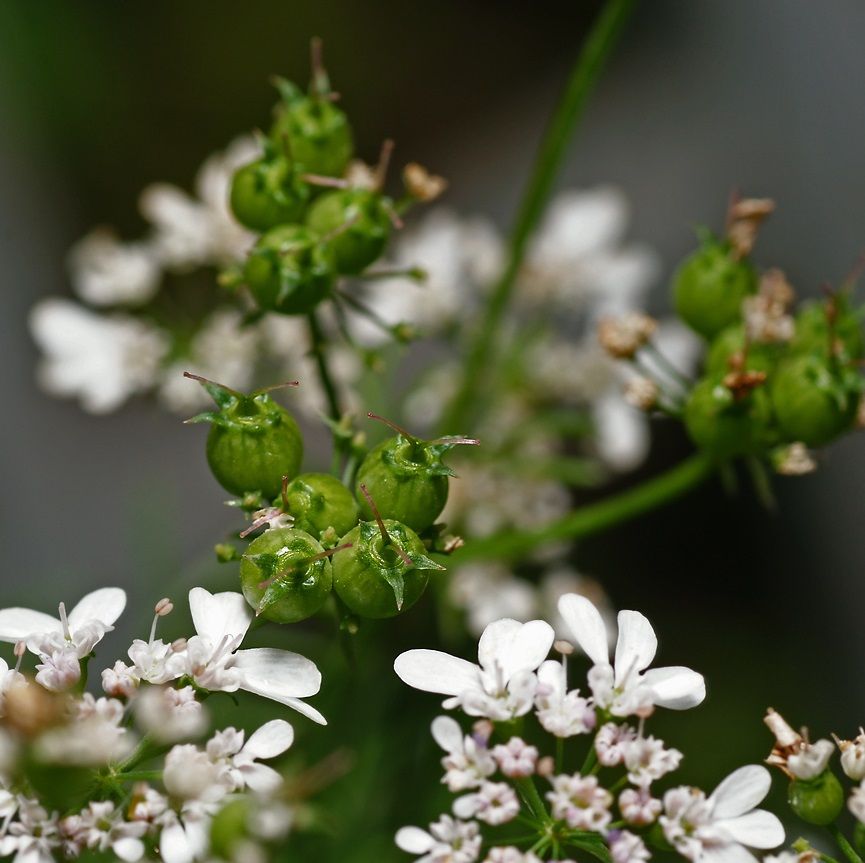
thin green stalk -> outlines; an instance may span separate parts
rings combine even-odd
[[[595,741],[593,738],[590,748],[587,753],[579,772],[583,776],[587,776],[597,763],[597,754],[595,746]]]
[[[664,473],[632,488],[593,504],[587,505],[541,528],[525,531],[510,530],[482,539],[469,542],[453,555],[458,563],[474,559],[517,559],[540,546],[554,541],[581,538],[598,533],[657,508],[696,487],[714,473],[717,464],[706,454],[696,454]]]
[[[328,409],[331,419],[338,423],[342,416],[337,390],[328,366],[326,354],[326,338],[315,312],[309,312],[308,321],[311,345],[311,350],[316,362],[319,378],[328,403]]]
[[[515,783],[526,804],[534,817],[543,823],[549,823],[551,818],[534,782],[533,776],[516,778]]]
[[[839,848],[851,863],[863,863],[863,860],[840,830],[836,824],[827,825],[827,829],[832,836]]]
[[[582,115],[590,95],[634,5],[636,0],[608,0],[586,40],[571,73],[563,94],[543,137],[510,237],[505,268],[490,294],[480,327],[470,345],[461,380],[461,386],[445,414],[443,424],[443,432],[458,430],[469,420],[485,381],[484,369],[491,364],[491,356],[502,321],[513,295],[517,277],[531,236],[542,215],[577,122]]]

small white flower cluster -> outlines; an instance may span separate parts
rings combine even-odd
[[[683,754],[645,732],[645,723],[657,707],[683,710],[700,704],[706,694],[702,676],[685,667],[650,668],[658,644],[649,620],[634,610],[618,614],[618,634],[611,660],[608,629],[599,610],[584,596],[569,593],[559,600],[559,611],[572,639],[591,660],[586,691],[569,688],[567,658],[571,646],[556,642],[562,661],[547,658],[555,637],[553,627],[541,619],[522,623],[507,618],[488,625],[479,640],[478,665],[434,650],[412,650],[397,657],[394,670],[403,681],[417,689],[446,695],[445,708],[458,708],[475,721],[468,735],[451,716],[438,716],[432,723],[433,738],[444,751],[442,782],[457,796],[451,810],[426,830],[407,826],[396,833],[396,845],[427,863],[533,863],[550,855],[558,861],[581,851],[619,863],[646,861],[659,836],[688,860],[754,861],[750,849],[774,849],[784,841],[784,831],[776,816],[756,808],[769,791],[770,777],[765,767],[752,765],[736,770],[710,794],[684,785],[659,794],[655,785],[679,767]],[[543,731],[558,739],[553,753],[545,754],[525,740],[531,715]],[[592,735],[578,771],[567,770],[569,738]],[[538,783],[549,786],[543,794]]]
[[[12,857],[16,863],[45,863],[79,856],[84,850],[109,851],[123,861],[137,861],[156,848],[165,863],[182,863],[214,857],[209,850],[210,822],[224,806],[244,793],[254,794],[256,810],[274,809],[274,820],[288,829],[292,813],[277,799],[283,783],[280,773],[260,762],[279,757],[293,744],[293,727],[283,719],[270,720],[249,736],[231,726],[215,733],[202,745],[195,744],[210,728],[201,698],[212,692],[245,690],[278,702],[324,724],[324,717],[302,699],[317,693],[321,677],[313,662],[297,654],[269,648],[239,649],[253,617],[242,595],[193,588],[188,597],[196,634],[169,644],[156,637],[157,622],[174,608],[167,598],[159,602],[148,640],[135,639],[126,657],[100,673],[105,696],[97,698],[83,690],[94,649],[125,609],[126,595],[120,588],[103,588],[85,596],[68,614],[60,602],[58,618],[26,608],[0,609],[0,640],[14,643],[17,662],[12,668],[0,659],[0,857]],[[36,654],[35,676],[21,671],[26,652]],[[69,782],[70,770],[87,779]]]

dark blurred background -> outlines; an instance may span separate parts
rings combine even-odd
[[[203,458],[202,433],[141,402],[101,420],[39,393],[34,382],[35,351],[24,326],[28,309],[41,296],[69,292],[63,256],[71,243],[99,222],[113,225],[130,238],[144,229],[135,209],[138,193],[149,181],[168,180],[188,188],[203,157],[246,129],[265,123],[273,97],[270,74],[306,80],[308,37],[322,35],[328,68],[355,125],[360,153],[371,160],[383,135],[395,136],[401,156],[415,158],[450,178],[449,204],[508,224],[547,114],[598,4],[591,2],[493,2],[442,0],[434,4],[327,0],[114,3],[10,0],[0,5],[0,268],[2,283],[0,390],[4,407],[0,436],[0,547],[3,553],[0,604],[49,604],[106,583],[123,585],[132,595],[125,633],[142,634],[153,600],[209,571],[209,548],[230,520]],[[730,189],[777,198],[778,208],[757,245],[759,262],[784,268],[801,295],[814,295],[823,281],[839,282],[865,247],[865,7],[855,0],[643,0],[575,138],[560,186],[621,185],[633,203],[633,235],[658,249],[668,272],[692,246],[694,223],[720,224]],[[683,777],[713,783],[727,767],[763,756],[770,740],[760,726],[761,711],[769,703],[822,734],[834,729],[849,737],[862,720],[865,697],[857,685],[864,655],[862,489],[865,472],[862,437],[852,436],[826,454],[818,474],[778,483],[779,512],[761,511],[747,491],[730,498],[714,483],[676,505],[580,546],[574,560],[605,583],[616,605],[644,609],[662,634],[662,658],[692,665],[708,675],[711,699],[687,721],[665,716],[659,729],[688,753]],[[650,475],[688,452],[683,437],[660,427],[653,456],[640,474]],[[652,304],[657,313],[668,308],[666,286],[659,283]],[[402,817],[419,819],[431,814],[402,800]],[[429,719],[434,701],[412,695]],[[410,644],[411,623],[395,630]],[[390,674],[384,650],[380,675]]]

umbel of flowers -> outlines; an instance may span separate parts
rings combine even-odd
[[[73,859],[90,850],[129,862],[158,854],[167,863],[182,863],[205,858],[233,860],[243,853],[261,855],[266,845],[283,839],[292,825],[292,810],[283,796],[283,776],[264,762],[279,757],[293,744],[293,727],[282,718],[270,720],[248,736],[230,726],[209,735],[210,722],[204,702],[210,693],[244,690],[272,700],[324,724],[324,717],[304,700],[319,691],[321,677],[314,663],[296,653],[268,648],[241,648],[253,615],[240,594],[191,589],[188,599],[196,634],[169,644],[156,636],[158,620],[173,610],[168,599],[159,601],[148,639],[134,639],[125,657],[101,669],[102,697],[83,691],[96,647],[123,611],[127,597],[119,588],[103,588],[87,595],[69,613],[61,601],[58,617],[25,608],[0,609],[0,640],[14,643],[15,666],[0,660],[0,857],[11,857],[18,863],[48,863],[56,859]],[[28,652],[37,658],[34,670],[24,661]]]

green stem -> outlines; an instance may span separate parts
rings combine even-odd
[[[513,295],[516,282],[530,238],[542,215],[577,122],[582,115],[590,95],[634,5],[635,0],[608,0],[593,26],[576,61],[562,96],[543,137],[510,237],[505,268],[490,294],[480,328],[470,345],[461,380],[461,386],[445,414],[443,432],[461,429],[469,419],[485,380],[483,372],[492,362],[492,353],[501,323]]]
[[[314,312],[309,312],[308,321],[311,345],[311,350],[316,362],[319,378],[327,400],[330,417],[335,422],[339,422],[342,416],[337,390],[328,366],[326,354],[326,338],[319,321]]]
[[[130,771],[139,764],[153,754],[153,739],[149,734],[145,734],[140,740],[133,752],[123,761],[118,764],[115,773],[126,773]]]
[[[533,776],[515,778],[515,784],[529,809],[534,817],[543,823],[548,823],[552,820],[534,782]]]
[[[697,453],[666,472],[641,484],[593,504],[587,505],[541,528],[525,531],[510,530],[468,543],[453,555],[456,562],[461,562],[474,559],[519,558],[541,545],[560,540],[581,538],[601,532],[658,507],[680,496],[697,486],[714,473],[717,465],[709,456]]]
[[[592,743],[579,772],[581,776],[585,776],[589,774],[597,764],[597,754],[594,739],[593,739]]]
[[[827,829],[834,839],[839,848],[851,863],[863,863],[863,860],[840,830],[836,824],[827,825]]]

